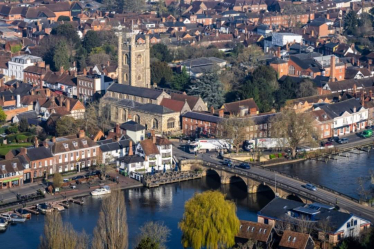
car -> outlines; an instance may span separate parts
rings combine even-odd
[[[63,179],[64,184],[65,183],[69,182],[69,179],[65,178],[66,179]]]
[[[333,145],[332,141],[325,141],[327,142],[322,142],[321,145],[326,147],[331,146]]]
[[[231,159],[224,159],[223,162],[224,165],[228,165],[233,163],[232,162]]]
[[[235,167],[245,169],[250,169],[250,165],[247,163],[242,163],[237,166]]]
[[[86,177],[82,175],[78,175],[80,176],[76,176],[72,178],[72,180],[76,180],[81,179]]]
[[[370,138],[373,134],[373,130],[369,129],[364,131],[363,130],[362,134],[361,134],[363,138]]]
[[[312,184],[309,183],[304,186],[304,187],[309,190],[313,191],[317,191],[317,188]]]
[[[339,144],[343,144],[348,143],[348,138],[342,138],[338,140],[338,142]]]

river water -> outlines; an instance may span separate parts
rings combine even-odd
[[[185,202],[189,199],[196,193],[212,189],[219,190],[227,195],[227,197],[235,202],[237,206],[237,214],[240,219],[257,221],[257,212],[269,202],[275,196],[271,193],[251,194],[247,194],[244,186],[239,183],[230,185],[221,185],[218,178],[213,176],[209,176],[202,179],[167,185],[153,189],[140,188],[125,190],[124,192],[126,201],[130,248],[134,248],[134,242],[139,231],[139,227],[148,221],[162,221],[171,231],[171,235],[167,244],[167,248],[182,248],[180,240],[182,235],[178,227],[178,223],[181,219],[183,215]],[[38,216],[34,215],[32,219],[22,224],[18,224],[9,226],[6,232],[0,234],[0,248],[20,248],[25,249],[37,248],[40,236],[43,232],[44,220],[43,214]],[[91,235],[96,224],[102,199],[98,198],[87,197],[83,206],[71,204],[70,208],[62,212],[62,217],[64,221],[71,222],[74,228],[78,231],[86,230],[85,232]]]
[[[270,201],[274,195],[270,193],[246,194],[244,183],[239,183],[227,185],[221,185],[217,176],[209,176],[202,179],[167,185],[153,189],[140,188],[124,190],[126,201],[130,248],[134,248],[134,242],[141,226],[148,221],[162,221],[171,231],[171,236],[167,244],[168,248],[182,248],[180,241],[182,232],[178,229],[178,223],[181,219],[184,211],[184,203],[196,193],[212,189],[219,190],[227,195],[228,199],[233,200],[237,206],[237,214],[240,219],[256,221],[256,213]],[[358,197],[358,190],[357,178],[367,176],[366,187],[371,187],[369,176],[370,170],[374,170],[374,152],[357,155],[351,153],[349,158],[341,157],[337,160],[331,160],[327,163],[312,161],[308,161],[290,165],[276,166],[271,168],[293,175],[297,175],[301,178],[333,189],[356,198]],[[0,248],[20,248],[24,249],[37,248],[41,234],[43,233],[44,215],[34,216],[24,224],[10,225],[5,233],[0,233]],[[72,204],[69,209],[62,212],[63,221],[71,222],[74,228],[79,231],[85,230],[90,236],[96,224],[101,203],[101,198],[87,197],[83,206]]]
[[[365,177],[365,189],[373,188],[370,179],[370,175],[371,171],[374,172],[374,152],[373,150],[369,153],[363,152],[360,154],[349,153],[349,157],[338,156],[336,160],[330,160],[326,163],[320,161],[310,160],[298,163],[286,165],[273,166],[272,169],[291,175],[297,176],[308,181],[324,186],[358,199],[359,197],[359,190],[358,177]]]

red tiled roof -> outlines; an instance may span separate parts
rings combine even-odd
[[[161,105],[172,110],[177,112],[181,112],[184,106],[185,103],[186,102],[177,100],[164,98],[163,99],[160,104]]]
[[[308,234],[301,233],[289,231],[289,230],[284,231],[284,232],[279,245],[280,247],[296,249],[302,249],[306,248],[306,246],[310,237],[310,235]]]
[[[148,139],[141,141],[140,144],[143,149],[144,152],[146,156],[150,155],[159,154],[159,151],[156,145],[154,144],[152,139]]]

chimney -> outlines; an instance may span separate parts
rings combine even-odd
[[[281,49],[279,46],[277,49],[277,55],[276,55],[279,59],[280,57],[280,55],[281,51],[280,53]]]
[[[64,73],[64,69],[62,65],[60,68],[60,72],[59,70],[60,74],[62,74]]]
[[[34,141],[34,146],[35,148],[39,147],[39,142],[37,136],[35,136]]]
[[[357,67],[360,67],[360,60],[358,58],[357,63]]]
[[[210,113],[213,114],[214,114],[215,111],[213,106],[211,106],[210,109]]]
[[[69,110],[70,112],[70,100],[68,97],[65,101],[65,106],[68,112]]]
[[[336,59],[335,61],[335,56],[332,55],[331,57],[330,68],[330,82],[334,82],[335,80],[335,65]]]
[[[312,29],[311,32],[311,37],[314,37],[315,33],[314,35],[314,29]]]
[[[56,141],[56,137],[54,135],[52,138],[52,142],[55,143]]]
[[[84,130],[80,130],[79,133],[78,137],[80,138],[84,138],[85,136],[85,131]]]
[[[365,99],[364,94],[365,93],[361,92],[361,106],[364,106],[365,102]]]
[[[21,103],[20,96],[21,95],[17,94],[16,99],[16,106],[17,108],[21,107]]]
[[[40,61],[37,63],[38,67],[41,67],[42,68],[46,66],[44,61]]]
[[[48,63],[45,67],[46,71],[50,71],[50,65]]]
[[[27,149],[23,147],[21,148],[20,149],[20,153],[18,154],[22,155],[26,155],[27,153]]]
[[[219,117],[222,118],[224,117],[224,109],[220,109],[218,113],[219,113]]]
[[[357,87],[355,83],[353,86],[353,93],[355,98],[356,98],[357,92]]]
[[[354,105],[353,109],[353,113],[356,113],[356,107]]]
[[[108,59],[107,64],[108,68],[110,65],[110,61]]]
[[[121,134],[120,127],[119,123],[116,123],[116,125],[115,130],[116,134]]]
[[[87,71],[86,68],[83,68],[83,75],[86,76],[87,75]]]
[[[133,154],[133,146],[131,138],[129,141],[129,147],[128,156],[132,156]]]
[[[156,144],[156,139],[155,132],[153,129],[151,132],[151,136],[153,144]]]
[[[48,142],[46,141],[47,140],[43,141],[43,147],[48,148],[49,146]]]
[[[371,65],[372,63],[372,59],[368,59],[368,65]]]

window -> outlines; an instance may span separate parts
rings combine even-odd
[[[142,76],[139,74],[137,78],[139,81],[142,79]]]
[[[158,120],[157,119],[153,119],[152,122],[152,129],[158,129]]]
[[[167,122],[167,128],[170,129],[174,128],[175,126],[175,119],[173,118],[169,118]]]
[[[65,149],[68,149],[68,144],[64,144],[66,143],[63,144]]]
[[[141,64],[142,62],[142,56],[139,54],[137,57],[137,64]]]
[[[295,70],[294,66],[290,65],[292,66],[289,66],[289,74],[291,75],[295,75]]]
[[[87,145],[87,140],[82,140],[83,145]]]

